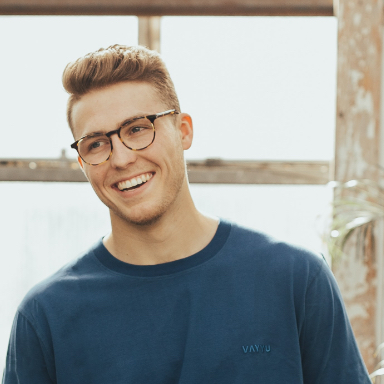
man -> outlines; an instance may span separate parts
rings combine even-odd
[[[193,128],[191,116],[181,112],[172,81],[158,54],[141,47],[112,46],[87,55],[68,65],[63,74],[64,87],[69,92],[68,121],[76,141],[71,146],[77,150],[79,164],[99,198],[110,210],[112,231],[83,256],[65,267],[30,291],[18,309],[12,331],[3,383],[116,384],[120,383],[151,384],[241,383],[338,384],[371,383],[356,345],[335,280],[323,259],[306,251],[226,221],[205,216],[195,209],[189,190],[183,154],[192,144]]]

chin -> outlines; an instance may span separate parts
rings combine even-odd
[[[133,216],[135,217],[123,215],[118,215],[121,219],[130,224],[132,224],[138,226],[150,226],[158,222],[163,215],[164,214],[159,214],[155,215],[149,215]]]
[[[137,209],[136,212],[126,212],[119,210],[115,209],[111,209],[114,215],[118,217],[123,221],[130,225],[143,226],[150,226],[158,222],[163,216],[167,210],[167,207],[163,206],[164,207],[158,207],[155,211],[155,209],[151,210],[147,209]]]
[[[180,205],[182,198],[181,193],[183,184],[185,181],[185,170],[182,169],[179,177],[174,178],[173,183],[171,182],[168,189],[159,196],[151,200],[142,201],[130,207],[128,207],[121,205],[107,204],[107,201],[104,202],[108,207],[113,215],[129,225],[143,226],[150,226],[157,223],[165,216],[172,216],[172,213],[175,213]]]

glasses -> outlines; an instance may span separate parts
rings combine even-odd
[[[93,166],[101,164],[109,160],[113,149],[111,138],[112,134],[117,134],[121,142],[129,149],[135,151],[143,150],[151,145],[155,139],[155,128],[154,123],[156,119],[165,116],[179,114],[179,112],[174,109],[159,113],[133,118],[124,122],[117,130],[113,130],[106,133],[94,133],[83,137],[71,144],[71,148],[74,148],[78,153],[81,159],[86,163]]]

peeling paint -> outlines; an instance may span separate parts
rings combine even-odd
[[[360,61],[359,59],[358,65],[361,67],[365,68],[366,66],[366,61],[362,59]]]
[[[347,61],[345,57],[341,56],[340,56],[338,61],[340,64],[338,65],[344,65]]]
[[[378,54],[376,45],[372,43],[368,45],[370,46],[369,47],[367,53],[370,55],[374,55],[376,56]]]
[[[369,340],[365,340],[365,339],[361,341],[361,347],[364,348],[372,348],[372,342]]]
[[[366,283],[366,276],[368,272],[367,266],[361,261],[358,262],[358,268],[351,268],[351,262],[349,259],[346,263],[345,268],[348,272],[343,274],[342,284],[344,289],[343,296],[346,302],[353,302],[356,296],[362,296],[366,294],[369,289]],[[351,255],[347,255],[351,258],[354,257]]]
[[[356,93],[354,106],[352,108],[353,114],[359,113],[362,112],[366,112],[370,115],[374,115],[374,106],[372,92],[370,91],[366,91],[363,87],[359,87]]]
[[[348,162],[348,152],[346,147],[344,146],[340,146],[338,149],[338,165],[336,177],[336,179],[340,180],[346,173],[347,166]]]
[[[351,304],[353,305],[349,305],[349,307],[348,311],[349,317],[353,318],[360,317],[364,319],[368,319],[369,318],[369,314],[364,306],[360,304]]]
[[[355,26],[358,26],[360,24],[362,17],[363,16],[359,13],[357,13],[353,15],[353,22]]]
[[[344,3],[339,2],[338,11],[338,30],[340,31],[344,28],[345,24],[344,19]]]
[[[360,71],[355,69],[351,69],[349,72],[350,77],[352,81],[352,85],[353,89],[357,89],[360,81],[361,80],[364,78],[364,73]]]
[[[364,178],[365,171],[368,169],[368,165],[364,159],[363,150],[361,144],[357,142],[354,143],[353,153],[354,171],[355,169],[356,178],[364,179],[362,178]]]
[[[369,139],[374,139],[376,135],[375,134],[375,126],[376,128],[375,119],[373,118],[371,118],[367,127],[366,133],[366,137]]]
[[[380,151],[379,144],[378,129],[380,122],[380,87],[382,76],[383,2],[376,0],[339,0],[338,21],[339,25],[338,44],[337,126],[336,131],[335,175],[338,181],[365,178],[376,180],[378,171],[371,165],[378,164]],[[362,232],[360,237],[352,235],[345,249],[347,255],[346,260],[335,266],[334,271],[344,298],[347,310],[362,354],[369,370],[373,370],[375,361],[373,356],[376,340],[375,330],[380,322],[377,311],[384,313],[380,305],[377,310],[378,293],[377,260],[383,257],[382,252],[375,255],[375,244],[369,234],[364,240]],[[376,245],[383,243],[379,235],[376,239]]]

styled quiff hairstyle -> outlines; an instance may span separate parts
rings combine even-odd
[[[63,73],[62,80],[65,90],[70,94],[67,105],[67,121],[73,133],[73,124],[71,115],[74,104],[81,99],[82,96],[94,90],[100,89],[121,82],[132,81],[147,82],[154,86],[161,98],[168,108],[180,111],[179,101],[174,86],[164,62],[158,53],[141,46],[112,45],[106,49],[102,48],[94,52],[88,54],[67,65]]]

